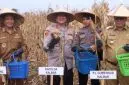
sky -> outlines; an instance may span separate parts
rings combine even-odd
[[[95,0],[0,0],[0,8],[15,8],[17,9],[21,12],[33,11],[40,10],[47,10],[49,6],[50,6],[55,9],[57,6],[60,7],[67,7],[68,4],[69,8],[73,9],[76,8],[80,10],[84,8],[88,8],[91,7]],[[123,3],[127,5],[129,4],[129,0],[105,0],[109,2],[109,5],[110,9],[111,9],[122,2]],[[102,0],[96,0],[98,2]]]

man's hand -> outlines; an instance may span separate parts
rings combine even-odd
[[[96,42],[97,48],[102,48],[103,44],[101,40],[97,39]]]
[[[2,57],[3,60],[7,60],[11,58],[11,53],[10,53],[7,55]]]
[[[50,48],[48,49],[53,49],[56,44],[59,43],[60,39],[60,37],[55,35],[56,34],[51,34],[52,39],[48,46]]]
[[[127,44],[123,46],[123,49],[127,52],[129,52],[129,44]]]
[[[96,50],[96,45],[94,45],[90,46],[90,47],[94,53]]]

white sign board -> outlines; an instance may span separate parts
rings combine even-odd
[[[117,72],[115,71],[90,71],[90,79],[117,79]]]
[[[39,75],[64,75],[64,67],[39,67],[38,72]]]
[[[6,67],[4,66],[0,66],[0,74],[6,74]]]

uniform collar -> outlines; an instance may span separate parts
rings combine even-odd
[[[60,26],[59,24],[55,24],[56,27],[59,28],[66,28],[67,26],[68,25]]]
[[[129,28],[126,24],[123,29],[123,30],[127,30]],[[117,30],[116,26],[114,26],[114,30]]]
[[[2,32],[7,32],[8,34],[12,34],[16,32],[16,31],[15,27],[12,31],[10,31],[3,27],[2,30]]]
[[[65,30],[69,29],[69,27],[65,25],[66,26],[60,26],[59,24],[55,24],[56,29],[62,30],[63,31],[67,31]]]
[[[94,32],[94,30],[88,27],[85,26],[81,29],[84,29],[85,31],[85,29],[90,31],[93,32]]]
[[[84,26],[83,27],[83,28],[87,28],[88,29],[90,27]]]

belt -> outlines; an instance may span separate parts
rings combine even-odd
[[[117,63],[115,63],[106,59],[107,62],[115,66],[117,66]]]

